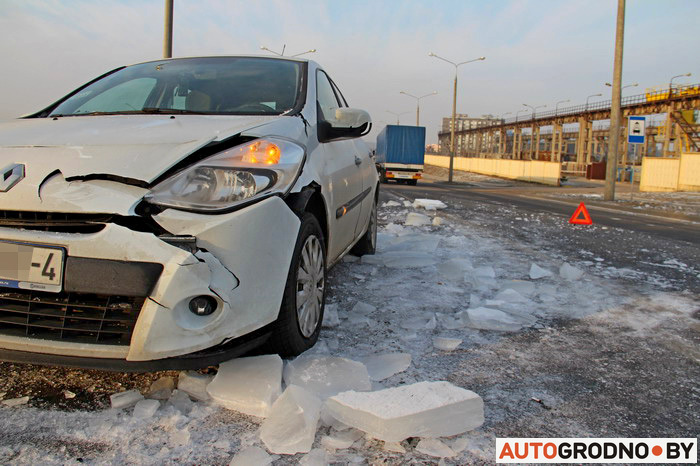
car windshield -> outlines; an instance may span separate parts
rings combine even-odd
[[[98,80],[66,99],[50,112],[49,116],[68,116],[114,114],[153,113],[234,114],[257,115],[279,115],[294,108],[300,94],[302,71],[301,62],[270,58],[236,57],[213,57],[169,60],[128,66]]]

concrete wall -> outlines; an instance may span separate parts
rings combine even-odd
[[[700,191],[700,153],[683,153],[680,158],[668,158],[644,157],[642,163],[642,171],[640,185],[640,191],[653,192],[692,191]]]
[[[561,164],[557,162],[529,161],[500,159],[473,158],[468,157],[454,157],[454,169],[511,179],[553,185],[559,185],[559,180],[561,176]],[[449,168],[449,156],[426,155],[424,163]]]

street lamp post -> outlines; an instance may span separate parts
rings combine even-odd
[[[529,110],[525,109],[520,109],[516,114],[516,122],[518,122],[518,117],[521,112],[526,112]]]
[[[457,84],[458,70],[459,66],[476,61],[483,61],[486,57],[483,56],[475,59],[457,63],[451,61],[437,55],[430,51],[429,56],[437,58],[451,64],[455,67],[454,87],[453,96],[453,106],[451,130],[451,142],[450,161],[449,168],[448,183],[451,183],[453,179],[453,168],[455,153],[455,140],[456,110],[457,88]]]
[[[397,125],[400,125],[400,116],[404,114],[410,113],[409,111],[397,113],[389,110],[386,110],[387,112],[392,114],[397,117]]]
[[[689,72],[684,74],[673,76],[670,81],[669,86],[669,98],[671,98],[672,94],[672,84],[674,79],[681,77],[689,77],[693,75]]]
[[[267,46],[261,46],[260,49],[263,50],[267,51],[274,54],[278,56],[284,56],[284,53],[286,48],[286,44],[283,45],[282,53],[279,53],[266,47]],[[309,53],[314,53],[318,50],[316,49],[310,49],[310,50],[293,55],[290,57],[296,57]]]
[[[532,110],[532,112],[531,119],[534,120],[536,115],[536,110],[540,108],[545,108],[548,106],[544,105],[543,105],[535,107],[532,106],[527,104],[522,104]]]
[[[588,111],[589,99],[592,97],[602,97],[602,94],[598,93],[600,94],[596,94],[588,96],[586,100],[585,111]]]
[[[637,87],[638,85],[638,83],[633,83],[635,84],[626,85],[621,87],[621,93],[625,88],[632,87]],[[605,85],[609,87],[612,87],[612,84],[608,82],[606,82]]]
[[[416,113],[416,126],[420,126],[419,122],[420,106],[420,100],[423,98],[439,94],[436,90],[431,93],[418,97],[404,91],[400,91],[400,93],[413,98],[416,99],[417,104]]]
[[[563,103],[567,103],[571,101],[568,99],[566,100],[558,101],[555,106],[555,117],[558,116],[558,108],[559,104]]]

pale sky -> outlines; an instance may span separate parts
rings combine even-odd
[[[397,119],[385,110],[402,113],[401,124],[415,124],[415,100],[399,94],[402,90],[418,96],[437,91],[439,95],[421,100],[421,124],[427,126],[427,143],[435,143],[442,117],[451,115],[454,66],[427,56],[430,51],[457,63],[486,55],[487,59],[460,67],[457,112],[472,115],[514,113],[524,108],[522,104],[555,106],[556,101],[571,99],[571,105],[582,104],[589,95],[600,93],[609,99],[610,90],[603,84],[612,78],[616,0],[410,1],[175,0],[173,56],[259,54],[261,44],[280,52],[284,43],[289,56],[315,47],[319,52],[308,56],[321,64],[338,84],[351,106],[369,111],[377,129]],[[162,53],[164,0],[0,0],[0,52],[3,64],[0,76],[0,119],[8,119],[43,108],[76,87],[117,66],[160,58]],[[667,85],[672,76],[691,72],[693,77],[676,79],[676,83],[700,83],[700,33],[700,0],[627,0],[623,84],[639,83],[639,87],[625,90],[625,95],[643,93],[648,86]]]

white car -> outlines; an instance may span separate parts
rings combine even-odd
[[[239,56],[166,59],[119,68],[94,80],[40,112],[0,125],[0,360],[131,370],[198,368],[229,359],[261,345],[283,355],[297,355],[316,343],[323,318],[327,269],[351,250],[358,255],[375,253],[378,176],[368,147],[361,138],[372,126],[367,112],[350,107],[336,85],[316,62],[301,59]]]

